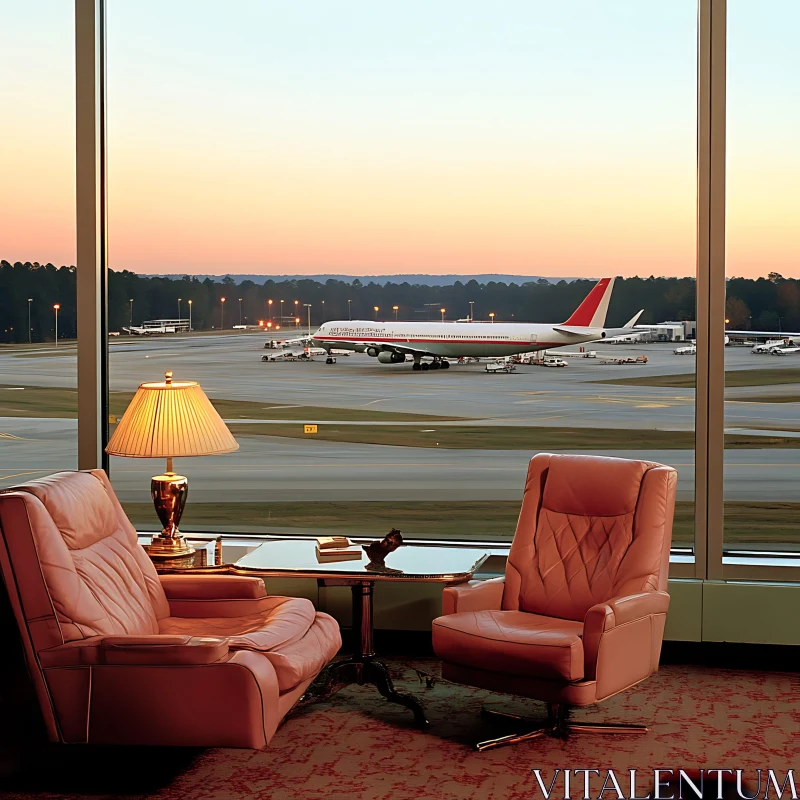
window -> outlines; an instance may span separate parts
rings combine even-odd
[[[176,464],[192,481],[183,530],[380,532],[395,525],[412,537],[511,541],[529,457],[536,451],[581,451],[653,459],[678,466],[680,482],[676,543],[693,546],[694,364],[672,353],[691,334],[695,303],[696,7],[690,0],[656,5],[626,2],[551,4],[514,2],[499,16],[491,3],[418,2],[399,6],[351,1],[332,5],[268,3],[212,14],[188,3],[119,5],[109,10],[110,309],[113,338],[110,349],[112,415],[141,381],[158,379],[166,369],[201,382],[242,444],[237,454]],[[523,365],[506,381],[485,374],[485,361],[423,376],[406,364],[384,364],[359,353],[333,364],[263,363],[266,322],[279,338],[298,336],[328,320],[473,320],[476,339],[513,342],[508,330],[486,331],[500,322],[564,323],[599,277],[619,275],[606,322],[620,327],[642,307],[656,343],[590,344],[597,359],[570,359],[567,370]],[[161,466],[114,458],[111,476],[128,512],[143,529],[153,529],[146,477]],[[192,334],[128,337],[123,330],[150,321],[190,317]],[[445,286],[421,286],[423,273],[456,274]],[[555,277],[556,282],[501,277],[497,274]],[[306,435],[302,423],[318,423],[318,434]],[[378,282],[377,273],[410,277]],[[263,272],[292,276],[264,280]]]
[[[4,13],[4,42],[0,52],[0,73],[4,74],[3,101],[3,145],[0,149],[0,170],[3,186],[0,200],[0,364],[0,489],[77,465],[76,388],[75,184],[75,164],[73,7],[66,3],[36,2],[18,5]]]
[[[726,373],[725,546],[728,551],[754,550],[769,553],[800,552],[797,487],[800,476],[800,416],[797,411],[800,394],[800,259],[800,156],[796,145],[800,137],[800,114],[797,103],[800,56],[791,32],[800,24],[800,7],[789,0],[769,0],[765,3],[739,2],[728,5],[727,232],[727,328],[742,332],[730,335],[725,359]],[[749,436],[747,448],[732,449],[736,442]]]

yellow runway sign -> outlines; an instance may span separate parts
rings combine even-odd
[[[315,424],[305,424],[304,427],[304,434],[316,434],[318,431],[318,426]]]

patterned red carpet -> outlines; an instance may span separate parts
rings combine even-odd
[[[541,704],[440,682],[427,690],[412,668],[398,666],[397,685],[424,699],[432,727],[423,733],[412,726],[412,714],[401,707],[388,704],[370,687],[347,687],[326,702],[311,706],[288,720],[276,735],[270,748],[264,751],[214,750],[176,755],[162,754],[158,775],[146,776],[147,768],[155,769],[143,752],[110,755],[122,762],[107,767],[97,786],[80,780],[73,789],[45,777],[2,794],[9,800],[35,797],[43,800],[117,797],[165,800],[226,800],[230,798],[263,798],[316,800],[339,798],[378,800],[488,798],[515,799],[541,797],[531,769],[541,768],[548,780],[555,768],[591,768],[624,772],[630,769],[728,767],[753,771],[757,769],[800,770],[800,681],[797,674],[739,671],[668,665],[644,684],[595,708],[575,712],[574,718],[651,723],[651,733],[639,737],[574,735],[569,741],[542,739],[479,754],[468,746],[476,739],[511,731],[491,726],[480,715],[481,704],[540,717],[545,709]],[[434,672],[437,663],[421,659],[415,665]],[[62,770],[63,783],[74,784]]]

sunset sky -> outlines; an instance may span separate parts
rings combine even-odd
[[[405,0],[262,0],[232,4],[199,0],[108,0],[110,265],[140,272],[217,273],[508,273],[556,276],[693,275],[695,262],[696,8],[693,0]],[[800,58],[794,41],[800,21],[798,0],[730,0],[729,5],[728,275],[758,276],[774,270],[796,278],[800,273]],[[74,264],[74,85],[72,4],[63,0],[1,1],[4,36],[0,56],[4,118],[0,152],[0,258]]]

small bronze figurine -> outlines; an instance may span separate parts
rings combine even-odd
[[[371,564],[383,565],[386,556],[404,544],[400,530],[394,528],[380,541],[376,541],[362,547],[370,560]]]

